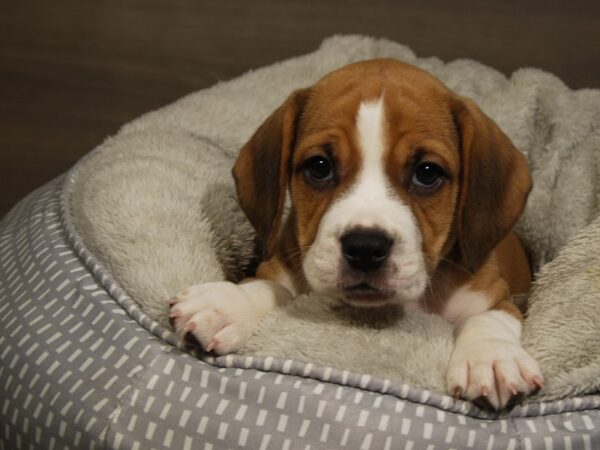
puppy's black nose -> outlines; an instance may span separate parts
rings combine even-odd
[[[342,252],[345,259],[352,268],[365,272],[373,271],[381,267],[388,257],[393,243],[393,240],[382,231],[375,229],[362,228],[352,230],[345,234],[341,238]]]

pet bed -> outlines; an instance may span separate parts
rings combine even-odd
[[[356,36],[328,38],[316,52],[249,73],[237,79],[191,95],[130,123],[77,164],[70,172],[27,196],[0,223],[0,448],[259,448],[439,448],[515,449],[522,448],[599,448],[600,442],[600,230],[597,150],[600,146],[600,90],[571,91],[556,77],[535,69],[520,69],[509,78],[474,61],[461,60],[446,64],[435,58],[418,58],[406,47],[392,42]],[[272,312],[241,354],[216,357],[185,349],[168,327],[165,300],[182,287],[204,281],[240,278],[254,256],[254,234],[236,203],[230,168],[239,148],[257,126],[294,88],[310,85],[323,74],[350,62],[377,57],[392,57],[416,64],[437,76],[452,89],[475,100],[499,124],[530,160],[535,185],[519,228],[532,254],[537,273],[524,332],[524,346],[540,363],[546,379],[545,389],[509,411],[495,414],[444,394],[444,373],[452,343],[450,326],[438,318],[411,310],[393,324],[377,330],[328,309],[314,296],[303,296],[288,307]]]

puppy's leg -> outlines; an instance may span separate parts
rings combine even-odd
[[[220,354],[232,353],[241,349],[256,330],[263,317],[277,305],[291,300],[295,294],[293,286],[285,286],[279,282],[264,278],[248,278],[237,284],[225,281],[211,282],[196,285],[184,290],[169,301],[171,307],[170,316],[175,329],[181,338],[194,337],[206,351],[213,351]],[[269,275],[273,272],[265,269],[275,264],[272,260],[260,265],[256,276]]]
[[[497,302],[490,310],[466,317],[456,328],[455,348],[451,356],[447,376],[447,384],[450,393],[456,397],[462,397],[499,410],[507,406],[510,402],[535,392],[541,388],[543,383],[543,377],[537,362],[521,347],[522,316],[516,307],[508,300]]]

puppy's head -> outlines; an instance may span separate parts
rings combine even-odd
[[[299,255],[305,278],[312,290],[357,306],[374,306],[389,302],[412,302],[422,297],[429,278],[442,258],[450,257],[470,271],[477,270],[492,250],[514,225],[524,206],[531,182],[525,159],[504,134],[472,101],[455,95],[429,74],[415,67],[394,60],[371,60],[347,66],[326,76],[312,87],[294,92],[260,127],[241,151],[233,171],[241,206],[265,245],[267,258],[274,254],[280,241],[280,232],[286,195],[291,196],[295,248],[287,249],[285,254]]]

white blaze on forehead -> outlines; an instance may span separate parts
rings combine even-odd
[[[362,151],[363,161],[363,170],[368,170],[382,167],[382,158],[385,146],[384,137],[385,113],[384,109],[383,98],[379,98],[379,100],[372,102],[363,102],[360,106],[357,115],[357,132],[360,147]]]
[[[384,129],[385,125],[385,114],[383,98],[376,100],[361,103],[356,116],[356,132],[361,161],[359,172],[355,184],[344,199],[345,226],[349,227],[358,226],[387,228],[383,212],[384,204],[388,197],[388,185],[385,174],[383,158],[385,147]]]
[[[383,97],[377,100],[363,102],[359,107],[356,118],[356,132],[361,161],[359,172],[355,184],[342,201],[347,226],[377,227],[394,234],[395,229],[403,228],[410,230],[415,229],[411,211],[394,193],[388,181],[385,169],[384,157],[387,144],[385,137],[386,118]],[[413,236],[403,236],[413,240],[419,239]]]

